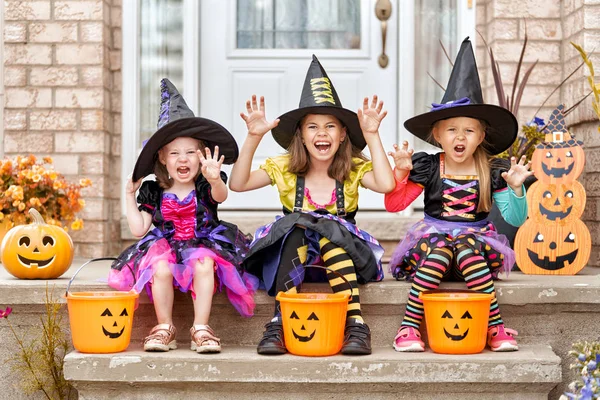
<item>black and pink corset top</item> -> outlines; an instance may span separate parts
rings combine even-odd
[[[173,239],[178,240],[185,240],[195,238],[196,212],[197,202],[195,194],[195,191],[191,191],[183,200],[179,200],[175,194],[171,193],[164,193],[161,205],[161,212],[165,221],[172,221],[175,229]]]

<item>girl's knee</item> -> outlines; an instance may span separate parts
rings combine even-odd
[[[154,279],[157,280],[171,280],[173,277],[172,273],[168,266],[168,263],[164,261],[159,261],[161,262],[158,262],[155,268],[154,275]]]
[[[214,272],[214,261],[212,258],[206,257],[203,259],[199,259],[195,261],[194,267],[196,275],[204,275],[213,274]]]

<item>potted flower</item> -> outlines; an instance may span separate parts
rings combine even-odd
[[[25,224],[31,222],[27,209],[36,208],[48,224],[60,226],[65,229],[80,230],[83,226],[83,222],[76,214],[83,209],[85,202],[81,197],[81,189],[91,185],[91,181],[87,179],[80,179],[78,183],[69,183],[61,174],[54,170],[53,161],[50,157],[45,157],[40,161],[33,155],[18,156],[14,159],[5,159],[0,161],[0,240],[11,226]]]

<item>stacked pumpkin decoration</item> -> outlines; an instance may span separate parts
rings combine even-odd
[[[518,231],[515,240],[516,263],[524,274],[557,275],[574,275],[584,268],[589,258],[591,249],[591,238],[588,228],[580,219],[585,208],[586,196],[584,186],[576,180],[584,169],[585,157],[581,141],[574,140],[566,129],[563,112],[564,106],[560,104],[552,113],[549,119],[545,141],[537,147],[532,157],[532,168],[537,179],[527,192],[528,212],[529,218]]]
[[[29,213],[33,219],[33,223],[26,225],[18,225],[8,231],[2,242],[0,251],[2,264],[11,275],[21,279],[54,279],[62,275],[70,266],[73,259],[73,244],[71,238],[64,229],[58,226],[46,224],[43,218],[38,211],[32,208]]]

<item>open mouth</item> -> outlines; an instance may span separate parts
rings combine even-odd
[[[555,261],[550,261],[548,256],[546,256],[542,259],[539,258],[536,253],[527,248],[529,258],[534,264],[542,269],[547,270],[556,270],[561,269],[572,263],[575,259],[578,253],[578,249],[576,249],[572,252],[561,256],[557,256]]]
[[[565,218],[570,214],[572,210],[572,206],[568,207],[566,211],[562,212],[563,211],[552,211],[545,208],[540,202],[539,207],[539,208],[541,215],[545,216],[547,219],[552,221],[561,220]]]
[[[466,146],[462,145],[456,145],[454,148],[455,153],[459,154],[457,155],[463,155],[466,150]]]
[[[444,332],[447,337],[453,341],[460,341],[462,340],[468,335],[469,329],[466,330],[463,335],[453,335],[446,331],[445,327],[444,330]]]
[[[315,330],[308,336],[304,336],[298,335],[292,328],[292,332],[294,337],[301,342],[307,342],[313,339],[314,336],[316,332],[316,330]]]
[[[316,141],[314,145],[316,149],[317,149],[319,153],[327,153],[331,147],[331,143],[326,141]]]
[[[42,268],[46,267],[51,263],[52,263],[55,257],[55,256],[51,257],[50,259],[44,260],[34,260],[26,258],[20,255],[18,255],[19,262],[25,267],[30,269],[32,265],[34,265],[38,268]]]
[[[189,176],[190,172],[190,168],[188,167],[178,167],[177,170],[177,175],[181,178],[185,178]]]
[[[113,333],[108,331],[103,327],[102,328],[104,335],[112,339],[114,339],[118,338],[122,335],[124,331],[124,327],[122,328],[120,332]]]

